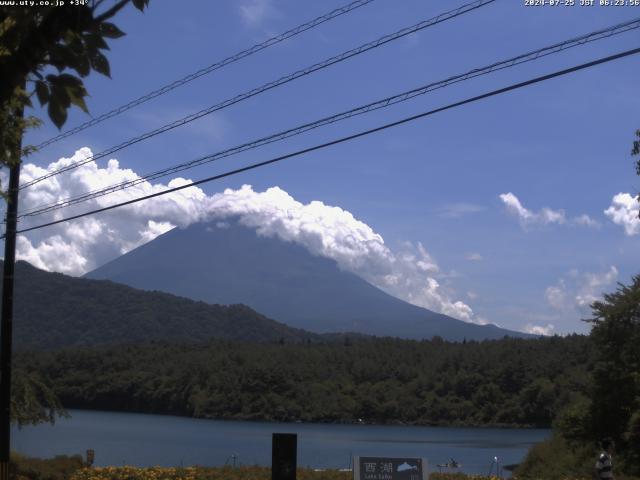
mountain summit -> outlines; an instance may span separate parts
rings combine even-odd
[[[157,290],[214,304],[245,304],[261,313],[291,326],[315,332],[357,332],[374,335],[418,339],[440,336],[448,340],[477,340],[501,338],[505,335],[523,337],[528,335],[499,328],[492,325],[481,326],[465,322],[415,306],[385,293],[354,274],[342,271],[333,260],[313,255],[305,248],[295,243],[258,235],[256,231],[233,222],[195,224],[183,229],[177,228],[85,275],[93,279],[107,279],[145,290]]]

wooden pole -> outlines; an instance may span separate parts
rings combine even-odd
[[[17,219],[20,166],[21,140],[12,154],[13,158],[11,163],[7,203],[3,279],[1,316],[0,323],[0,480],[9,480],[9,473],[11,422],[10,402],[11,398],[11,369],[12,347],[13,301]],[[22,109],[18,113],[18,118],[22,118]]]

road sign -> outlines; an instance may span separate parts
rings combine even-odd
[[[354,480],[427,480],[428,476],[427,459],[419,458],[389,457],[367,457],[355,456],[353,466]]]

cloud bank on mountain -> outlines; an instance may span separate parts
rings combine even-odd
[[[297,243],[307,248],[311,253],[333,259],[343,269],[354,273],[387,292],[411,303],[467,321],[476,321],[472,308],[462,301],[453,299],[453,294],[438,282],[440,269],[423,245],[406,242],[396,251],[392,251],[379,233],[344,209],[317,201],[303,204],[278,187],[272,187],[263,192],[256,192],[247,184],[238,189],[209,195],[199,188],[192,187],[96,215],[29,232],[18,237],[17,256],[42,269],[76,275],[80,275],[147,242],[175,227],[184,227],[199,221],[223,221],[231,217],[238,218],[241,223],[256,230],[259,234]],[[94,162],[89,162],[67,173],[52,177],[22,191],[19,210],[23,211],[114,184],[139,178],[133,170],[121,168],[117,160],[111,159],[103,169]],[[91,200],[85,203],[31,218],[27,217],[21,223],[22,228],[32,226],[139,197],[188,183],[187,179],[175,178],[166,184],[143,182],[131,188]],[[21,181],[26,182],[89,157],[92,151],[84,147],[69,158],[62,158],[45,169],[32,164],[24,164]]]

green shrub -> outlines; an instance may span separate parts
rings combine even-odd
[[[515,476],[519,479],[539,479],[560,480],[570,478],[583,478],[588,479],[592,478],[592,473],[595,460],[596,451],[592,448],[581,446],[572,447],[562,436],[555,435],[550,439],[531,448],[525,459],[514,472]]]
[[[11,465],[12,477],[21,480],[67,480],[75,472],[84,466],[83,460],[80,455],[68,456],[57,456],[51,459],[30,458],[16,453],[12,453],[11,458]]]

